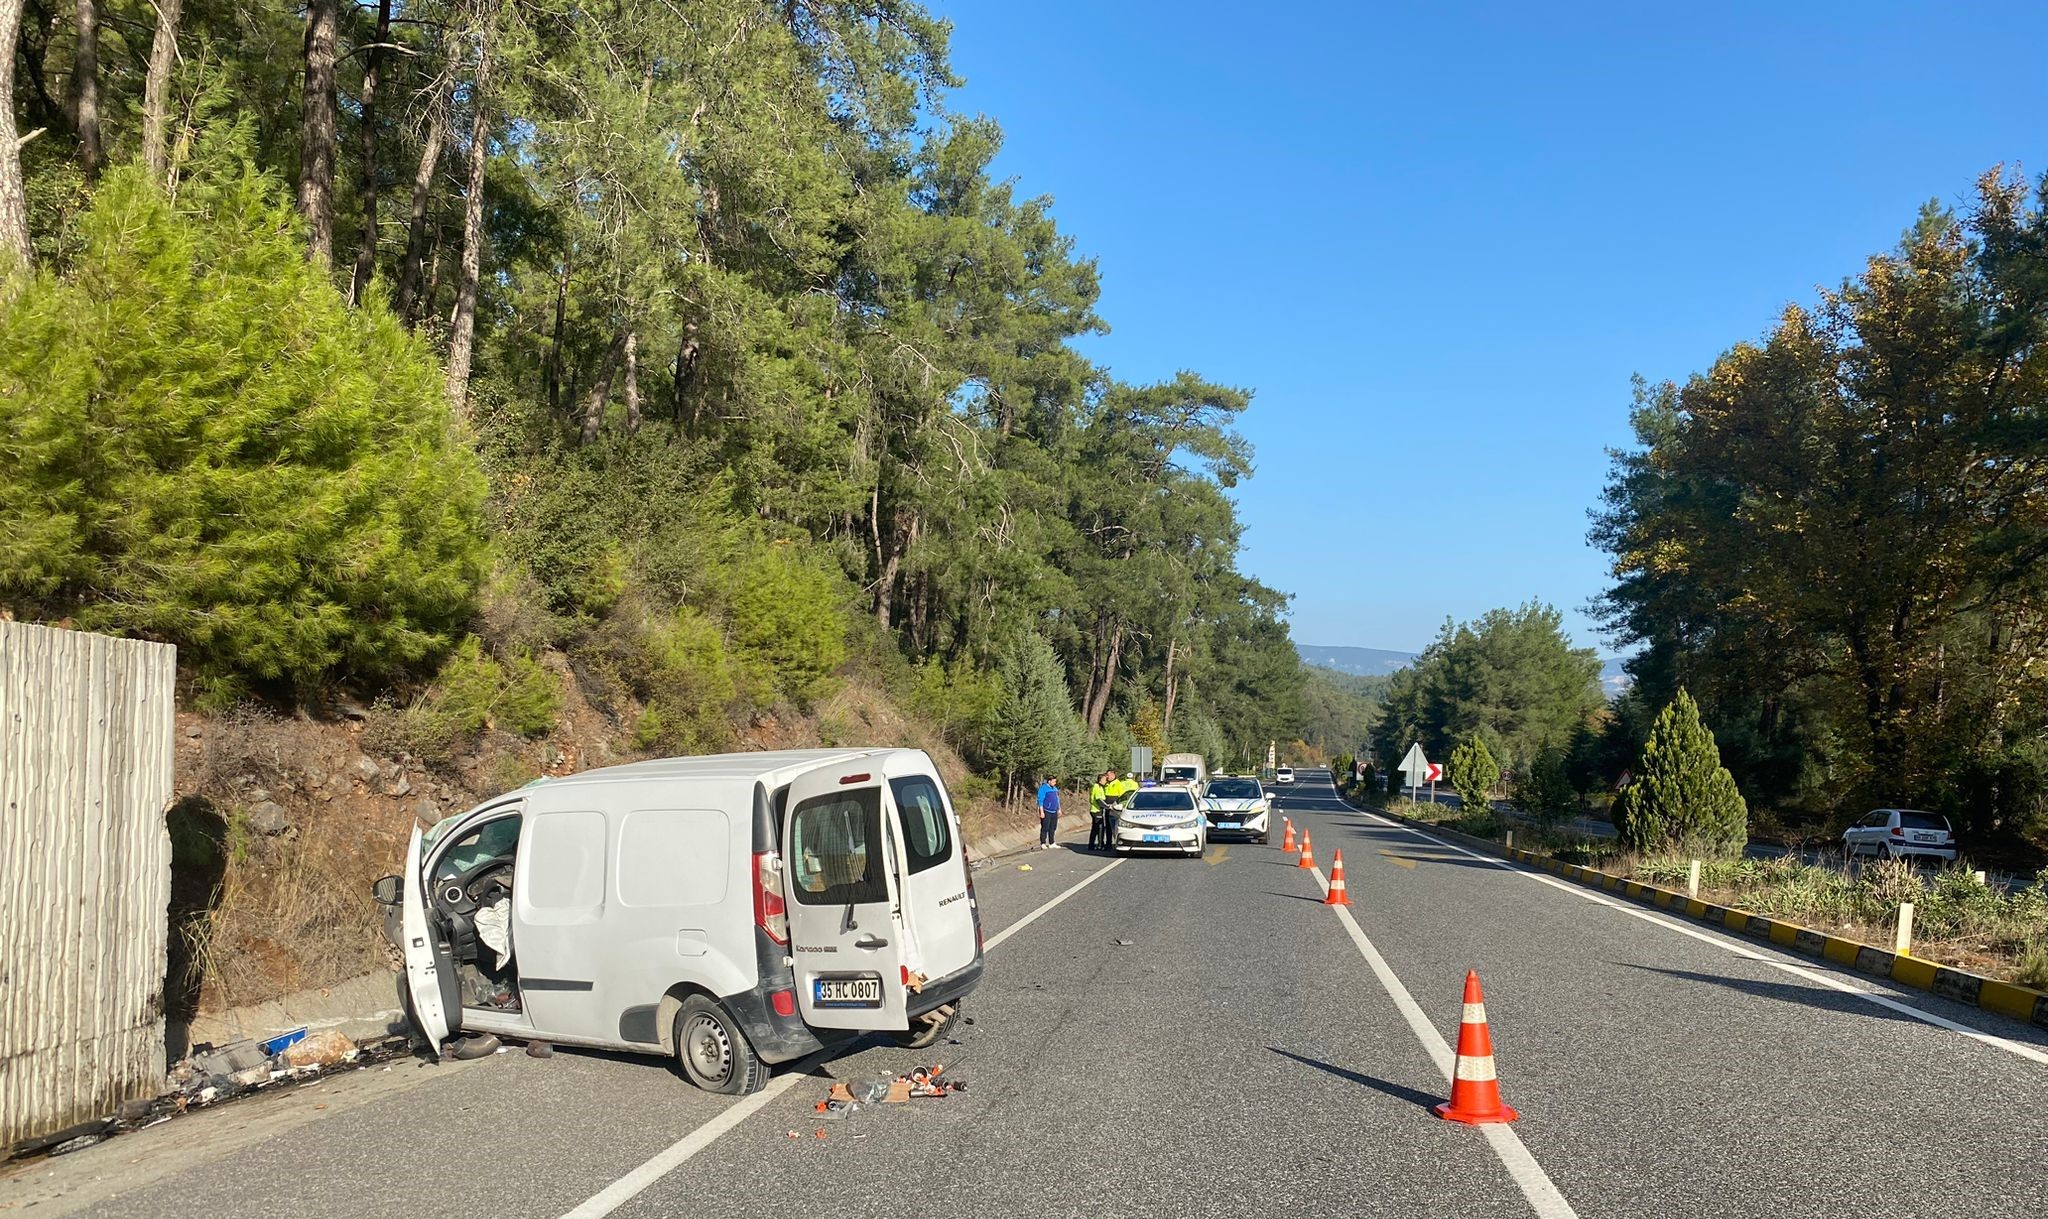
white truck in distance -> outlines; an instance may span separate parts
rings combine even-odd
[[[1209,778],[1204,756],[1192,753],[1167,754],[1161,763],[1159,780],[1163,784],[1185,784],[1198,793]]]

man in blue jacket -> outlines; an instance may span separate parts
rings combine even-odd
[[[1060,809],[1060,797],[1056,780],[1048,775],[1042,782],[1037,792],[1037,804],[1041,814],[1041,825],[1038,849],[1053,849]]]

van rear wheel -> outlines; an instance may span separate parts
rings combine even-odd
[[[676,1018],[673,1036],[678,1062],[687,1078],[695,1085],[709,1092],[730,1095],[747,1095],[758,1091],[767,1084],[771,1068],[757,1056],[735,1021],[718,1003],[698,993],[684,999]]]

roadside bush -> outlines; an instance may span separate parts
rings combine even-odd
[[[995,714],[1004,693],[999,676],[974,664],[972,660],[963,655],[948,663],[931,659],[915,666],[907,702],[913,712],[937,725],[946,741],[974,763],[986,763]]]
[[[1516,808],[1547,824],[1552,824],[1569,819],[1577,813],[1579,805],[1578,796],[1567,775],[1565,754],[1558,748],[1547,746],[1538,752],[1528,773],[1516,782],[1511,800]]]
[[[779,541],[757,549],[735,565],[733,585],[728,594],[732,643],[751,695],[764,703],[783,696],[806,708],[829,691],[833,674],[845,660],[844,589],[842,580],[809,557],[796,543]]]
[[[686,607],[653,625],[644,641],[645,663],[640,693],[648,700],[636,730],[640,749],[659,747],[672,755],[714,752],[730,743],[730,709],[738,690],[721,632],[706,615]]]
[[[533,657],[521,655],[502,663],[487,653],[478,637],[467,635],[445,664],[432,685],[403,709],[380,706],[372,715],[364,736],[365,747],[387,756],[410,755],[435,766],[444,764],[487,727],[497,727],[527,737],[539,736],[553,726],[562,695],[556,678]]]
[[[1501,777],[1500,766],[1482,738],[1475,732],[1452,750],[1446,777],[1459,795],[1462,804],[1469,809],[1482,810],[1487,807],[1489,794]]]
[[[482,478],[468,447],[452,427],[440,371],[426,341],[407,332],[378,298],[352,309],[305,254],[296,215],[276,183],[248,167],[237,150],[209,142],[174,205],[135,167],[110,170],[78,228],[84,244],[66,278],[43,270],[27,281],[0,317],[0,430],[8,475],[0,481],[0,598],[26,618],[72,618],[83,628],[173,642],[207,706],[226,706],[252,686],[287,686],[302,694],[330,678],[384,680],[434,661],[471,610],[483,569]]]

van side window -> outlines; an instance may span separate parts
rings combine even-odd
[[[888,891],[883,869],[880,789],[868,788],[816,796],[799,804],[791,819],[790,863],[797,901],[809,905],[839,905],[888,901]]]
[[[928,775],[891,779],[890,784],[898,809],[908,856],[908,873],[916,874],[937,865],[950,857],[952,844],[946,808],[937,786]]]

